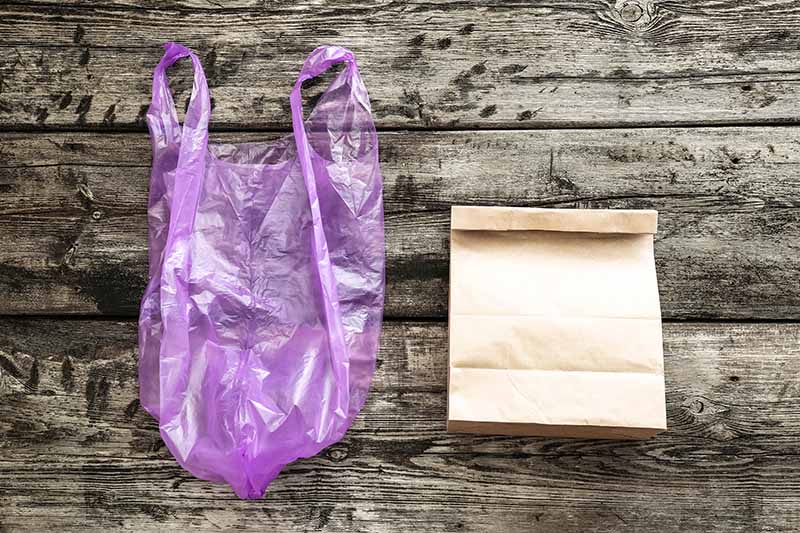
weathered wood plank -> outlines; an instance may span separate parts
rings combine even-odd
[[[799,269],[800,203],[800,136],[794,128],[708,128],[434,133],[412,132],[383,134],[380,139],[384,174],[387,233],[387,316],[446,316],[449,205],[460,204],[654,208],[661,212],[656,252],[664,315],[669,318],[691,317],[788,319],[800,317]],[[146,204],[150,149],[146,136],[137,134],[17,134],[0,136],[0,313],[98,313],[135,316],[146,279]],[[219,139],[255,140],[266,135],[224,134]]]
[[[386,323],[377,374],[365,411],[343,441],[315,458],[292,465],[277,479],[262,502],[241,502],[225,487],[193,479],[175,464],[159,439],[156,425],[136,404],[136,323],[82,320],[3,319],[0,330],[0,526],[12,530],[43,526],[73,530],[105,529],[162,530],[269,527],[276,530],[441,531],[553,531],[700,531],[712,524],[719,531],[788,531],[800,528],[800,382],[800,324],[664,324],[669,431],[644,442],[628,442],[454,435],[445,434],[446,326],[442,323]]]
[[[288,92],[304,56],[321,43],[338,43],[356,51],[371,94],[376,118],[381,127],[527,127],[554,126],[795,122],[800,94],[800,10],[798,0],[740,2],[736,0],[684,3],[637,0],[623,2],[556,0],[542,4],[495,2],[339,2],[330,6],[313,1],[265,4],[256,0],[243,0],[233,5],[197,0],[158,4],[145,0],[119,0],[99,8],[81,0],[72,0],[71,5],[42,2],[0,6],[0,124],[6,127],[139,128],[149,99],[150,78],[164,39],[174,39],[193,47],[202,55],[215,99],[214,126],[220,128],[288,128]],[[180,69],[174,86],[181,102],[187,99],[191,85],[186,67]]]

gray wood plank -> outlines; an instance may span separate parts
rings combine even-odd
[[[387,251],[387,316],[444,317],[447,311],[449,206],[453,204],[488,204],[566,207],[656,208],[661,212],[655,252],[665,318],[797,319],[800,315],[799,255],[800,207],[800,139],[797,128],[760,128],[646,129],[491,132],[387,132],[380,137],[385,184]],[[135,316],[147,276],[146,205],[150,148],[146,136],[138,134],[30,134],[0,136],[0,313],[94,313]],[[264,139],[267,134],[225,134],[217,137],[226,141]]]
[[[800,384],[800,324],[670,323],[664,329],[669,431],[648,441],[630,442],[454,435],[445,433],[446,327],[443,323],[387,322],[375,381],[366,408],[344,440],[317,457],[290,465],[273,484],[264,501],[239,502],[225,486],[195,480],[177,466],[161,443],[155,422],[137,406],[136,323],[84,320],[2,319],[0,331],[0,526],[11,531],[45,526],[70,530],[209,530],[219,528],[336,531],[643,531],[704,531],[711,525],[718,531],[791,531],[800,528]]]
[[[357,53],[371,94],[375,116],[381,127],[453,128],[719,124],[796,122],[800,88],[800,31],[800,9],[797,0],[719,1],[687,4],[673,2],[556,0],[542,4],[517,2],[439,1],[424,3],[384,1],[366,4],[353,0],[326,5],[311,1],[266,4],[255,0],[242,0],[232,5],[198,0],[154,3],[146,0],[116,0],[100,8],[82,0],[67,2],[3,3],[0,13],[0,124],[12,128],[66,127],[142,128],[141,120],[149,100],[150,79],[164,40],[173,39],[195,48],[203,58],[215,98],[214,126],[218,128],[288,128],[288,92],[304,56],[321,43],[345,44]],[[187,67],[179,68],[174,85],[180,103],[186,101],[191,85]]]

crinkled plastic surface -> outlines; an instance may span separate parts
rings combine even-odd
[[[352,53],[342,47],[319,47],[308,56],[290,98],[294,135],[264,143],[208,144],[210,97],[200,60],[185,47],[170,42],[153,78],[153,99],[147,117],[152,140],[153,160],[148,213],[150,278],[141,306],[139,330],[141,404],[158,420],[162,438],[178,462],[193,475],[209,481],[229,483],[240,498],[259,498],[285,465],[297,459],[311,456],[340,439],[364,404],[374,370],[382,316],[384,289],[384,240],[382,190],[377,140],[368,97]],[[192,58],[194,83],[183,127],[179,123],[166,78],[165,69],[182,57]],[[300,96],[300,84],[342,61],[344,66],[304,122]]]

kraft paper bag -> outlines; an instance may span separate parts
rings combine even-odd
[[[490,207],[452,207],[451,234],[449,337],[448,432],[599,438],[646,438],[666,429],[666,419],[661,318],[653,246],[658,212],[646,210],[599,210]]]

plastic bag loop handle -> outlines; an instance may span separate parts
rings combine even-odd
[[[345,48],[332,46],[323,46],[314,50],[307,58],[290,96],[293,129],[298,157],[308,194],[313,224],[313,254],[317,264],[324,303],[326,324],[333,357],[343,353],[347,360],[332,361],[333,371],[338,387],[336,416],[346,418],[349,401],[349,352],[345,341],[335,279],[323,226],[316,186],[316,178],[311,158],[311,151],[305,128],[302,105],[301,91],[303,82],[319,75],[336,63],[347,62],[347,76],[352,80],[359,77],[353,53]]]
[[[172,390],[164,381],[183,374],[175,369],[165,369],[164,366],[189,364],[173,355],[187,350],[189,346],[189,327],[188,320],[190,300],[186,283],[178,282],[177,278],[188,275],[189,265],[189,240],[194,224],[196,208],[205,171],[210,113],[210,98],[206,78],[200,61],[196,55],[184,46],[171,42],[164,44],[165,52],[154,73],[152,102],[148,115],[152,132],[165,137],[157,137],[155,141],[166,147],[179,141],[178,157],[170,206],[170,218],[161,271],[161,305],[175,306],[179,311],[163,314],[163,327],[165,331],[171,330],[179,334],[166,335],[160,349],[160,371],[161,389]],[[182,128],[179,122],[166,77],[166,69],[182,57],[191,57],[194,76],[192,91]],[[165,419],[172,419],[180,409],[181,399],[161,395],[160,415]],[[174,292],[168,289],[174,286]]]
[[[188,136],[193,133],[198,137],[207,132],[210,116],[210,98],[206,78],[201,63],[196,55],[184,46],[173,42],[164,43],[165,52],[155,69],[152,84],[152,98],[148,115],[162,123],[164,132],[170,135],[169,141],[188,140]],[[166,74],[166,69],[183,57],[190,57],[192,62],[194,80],[191,94],[184,121],[184,128],[181,129],[172,95],[170,91]]]
[[[172,212],[169,230],[171,239],[173,231],[187,232],[191,230],[191,225],[185,228],[179,227],[178,220],[187,220],[173,210],[186,206],[185,195],[197,196],[199,183],[204,173],[210,115],[210,98],[206,78],[200,61],[196,55],[184,46],[173,42],[169,42],[164,44],[165,52],[155,70],[152,87],[152,102],[148,115],[162,124],[162,130],[168,137],[165,142],[176,141],[179,137],[179,157],[176,169],[175,188],[171,203]],[[175,106],[168,84],[166,73],[167,68],[183,57],[191,57],[194,76],[192,90],[183,126],[179,123]],[[187,204],[194,208],[195,201]],[[193,217],[187,218],[193,221]]]

